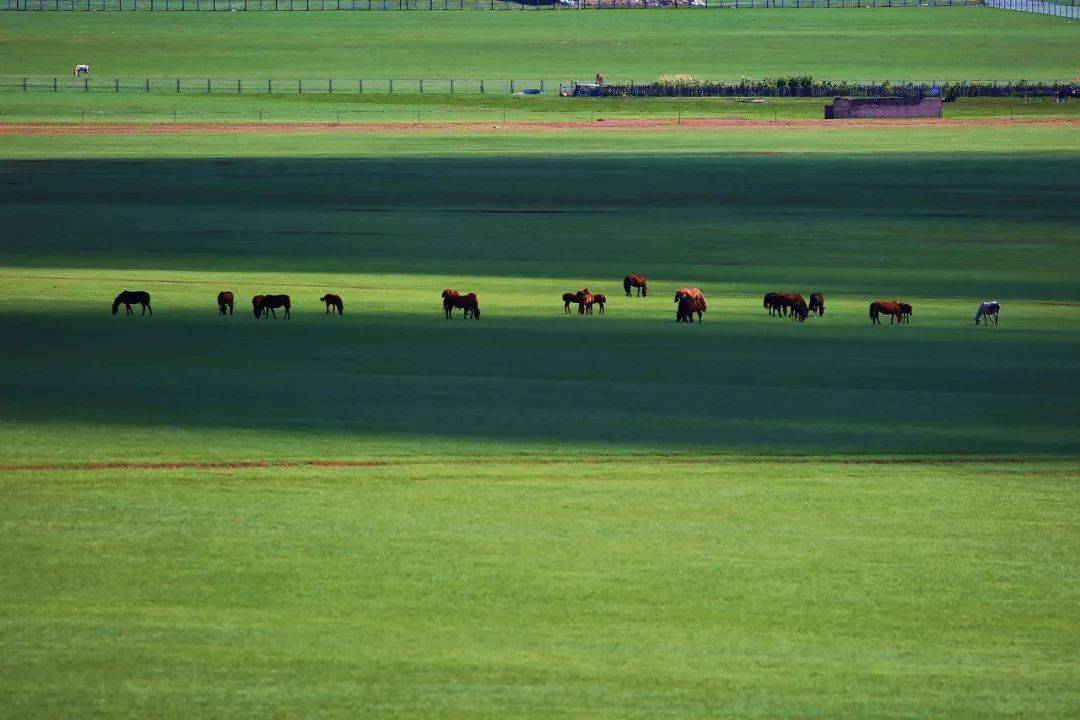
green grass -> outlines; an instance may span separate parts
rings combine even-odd
[[[1064,19],[976,8],[861,8],[800,12],[765,10],[696,12],[406,13],[17,13],[6,15],[0,33],[0,75],[69,75],[74,62],[91,62],[96,75],[108,77],[245,77],[446,78],[587,79],[600,70],[612,81],[649,80],[661,74],[683,72],[716,79],[801,74],[836,80],[1071,79],[1078,73],[1076,29]]]
[[[427,124],[461,122],[594,122],[599,119],[662,119],[674,122],[681,118],[734,118],[761,121],[822,118],[825,99],[770,98],[765,103],[748,103],[728,98],[564,98],[553,96],[534,98],[503,94],[438,96],[396,93],[392,95],[182,95],[152,94],[8,93],[0,95],[0,122],[61,123],[261,123],[378,123]],[[1012,118],[1017,119],[1080,118],[1080,103],[1057,104],[1050,99],[960,99],[946,106],[946,119]]]
[[[13,717],[228,717],[566,718],[833,717],[1067,718],[1080,712],[1076,634],[1080,620],[1077,464],[872,466],[822,462],[680,463],[648,458],[636,463],[439,462],[379,468],[10,474],[0,479],[0,527],[4,528],[1,681],[4,714]]]
[[[342,133],[0,137],[0,319],[0,531],[0,715],[16,717],[752,717],[1074,717],[1080,710],[1078,662],[1080,346],[1075,279],[1080,268],[1080,152],[1072,125],[651,132]],[[801,325],[767,317],[760,296],[772,288],[825,292],[828,314]],[[701,286],[711,301],[703,325],[676,326],[670,294],[683,283]],[[437,292],[447,285],[480,292],[482,320],[442,320]],[[906,298],[916,306],[911,326],[870,327],[865,306],[876,297]],[[559,294],[586,284],[611,298],[605,317],[563,316]],[[294,319],[255,321],[246,298],[272,289],[294,296]],[[155,316],[110,316],[110,300],[122,287],[149,289]],[[975,327],[970,316],[988,295],[1005,303],[1000,328]],[[653,292],[646,300],[619,297],[625,272],[647,272]],[[91,469],[89,463],[210,463],[220,467]],[[213,296],[224,287],[238,293],[237,316],[217,317]],[[327,318],[316,298],[330,290],[345,296],[346,315]],[[342,459],[370,467],[308,467],[311,459]]]
[[[6,430],[19,438],[1,452],[14,461],[161,458],[360,457],[385,454],[638,451],[1072,454],[1077,443],[1079,333],[1071,319],[1078,265],[1075,130],[1066,126],[636,133],[199,135],[4,138],[0,146],[9,157],[82,158],[4,164],[0,219],[7,229],[0,308],[20,343],[0,366],[0,399]],[[215,317],[213,298],[224,287],[245,298],[276,288],[297,299],[291,322]],[[763,292],[783,288],[827,294],[829,317],[800,326],[770,319],[759,306]],[[699,285],[713,301],[704,325],[691,328],[672,323],[671,292],[683,284]],[[476,324],[441,320],[438,293],[446,286],[479,291],[485,316]],[[559,295],[586,284],[614,299],[606,318],[563,317]],[[907,298],[918,308],[911,327],[870,327],[866,303],[878,297]],[[110,317],[106,307],[119,288],[139,286],[153,292],[154,318]],[[1004,326],[977,329],[970,317],[985,296],[1005,302]],[[623,274],[647,272],[655,290],[647,302],[618,297]],[[333,289],[346,296],[347,316],[326,319],[316,298]]]

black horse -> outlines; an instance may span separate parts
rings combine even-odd
[[[134,314],[131,306],[139,303],[142,307],[142,314],[145,315],[148,310],[153,314],[150,302],[150,294],[145,291],[132,291],[124,290],[115,299],[112,305],[112,315],[117,314],[119,306],[123,304],[126,310],[126,315],[130,315]]]

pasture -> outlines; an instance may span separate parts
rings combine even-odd
[[[1079,712],[1080,320],[1080,156],[1073,105],[975,101],[954,103],[952,123],[822,126],[819,101],[736,107],[731,101],[631,102],[428,97],[193,97],[2,94],[0,120],[139,119],[186,112],[196,121],[266,112],[294,123],[341,111],[348,121],[410,122],[415,110],[472,128],[34,127],[0,126],[0,529],[0,716],[25,717],[795,717],[1073,717]],[[89,51],[118,74],[348,74],[358,65],[391,74],[607,74],[609,79],[682,70],[716,77],[801,71],[828,77],[1074,76],[1073,25],[1004,11],[913,9],[790,12],[442,14],[5,14],[0,74],[44,73]],[[770,317],[761,305],[765,291],[824,292],[827,315],[800,323]],[[756,125],[605,128],[599,117],[667,119],[675,106],[690,118],[743,117]],[[671,294],[684,284],[701,288],[710,302],[702,324],[676,325]],[[478,292],[482,320],[443,319],[439,294],[446,287]],[[561,294],[586,286],[609,297],[605,316],[564,315]],[[910,326],[870,325],[868,302],[896,298],[915,306]],[[289,293],[293,318],[255,320],[251,296]],[[121,289],[150,291],[154,316],[109,314]],[[1003,302],[1000,327],[975,327],[973,313],[989,297]],[[648,275],[648,299],[622,297],[626,272]],[[218,315],[218,291],[236,293],[236,315]],[[529,119],[588,121],[575,128],[514,124]],[[340,293],[345,314],[326,316],[321,296]]]

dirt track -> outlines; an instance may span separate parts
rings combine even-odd
[[[786,120],[772,121],[731,118],[688,118],[678,122],[672,119],[601,119],[594,122],[576,121],[554,121],[487,123],[478,122],[413,124],[403,123],[336,124],[330,123],[223,124],[207,123],[133,123],[20,123],[0,124],[0,136],[70,135],[113,135],[124,136],[147,135],[241,133],[264,134],[311,132],[334,133],[390,133],[483,132],[497,131],[538,132],[562,130],[599,131],[657,130],[794,129],[880,128],[885,127],[950,127],[1048,125],[1080,125],[1079,118],[1045,118],[1017,119],[995,118],[853,120]]]

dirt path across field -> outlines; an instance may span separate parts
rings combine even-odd
[[[0,124],[0,136],[71,135],[114,135],[125,136],[148,135],[242,133],[253,134],[282,134],[306,132],[339,133],[425,133],[448,132],[539,132],[565,130],[606,131],[660,130],[791,129],[818,129],[904,127],[940,127],[1080,125],[1079,118],[1041,118],[1019,119],[995,118],[855,120],[785,120],[773,121],[732,118],[688,118],[678,122],[669,118],[601,119],[594,122],[572,121],[435,123],[421,124],[397,123],[336,124],[332,123],[277,123],[273,124],[163,123],[14,123]]]

